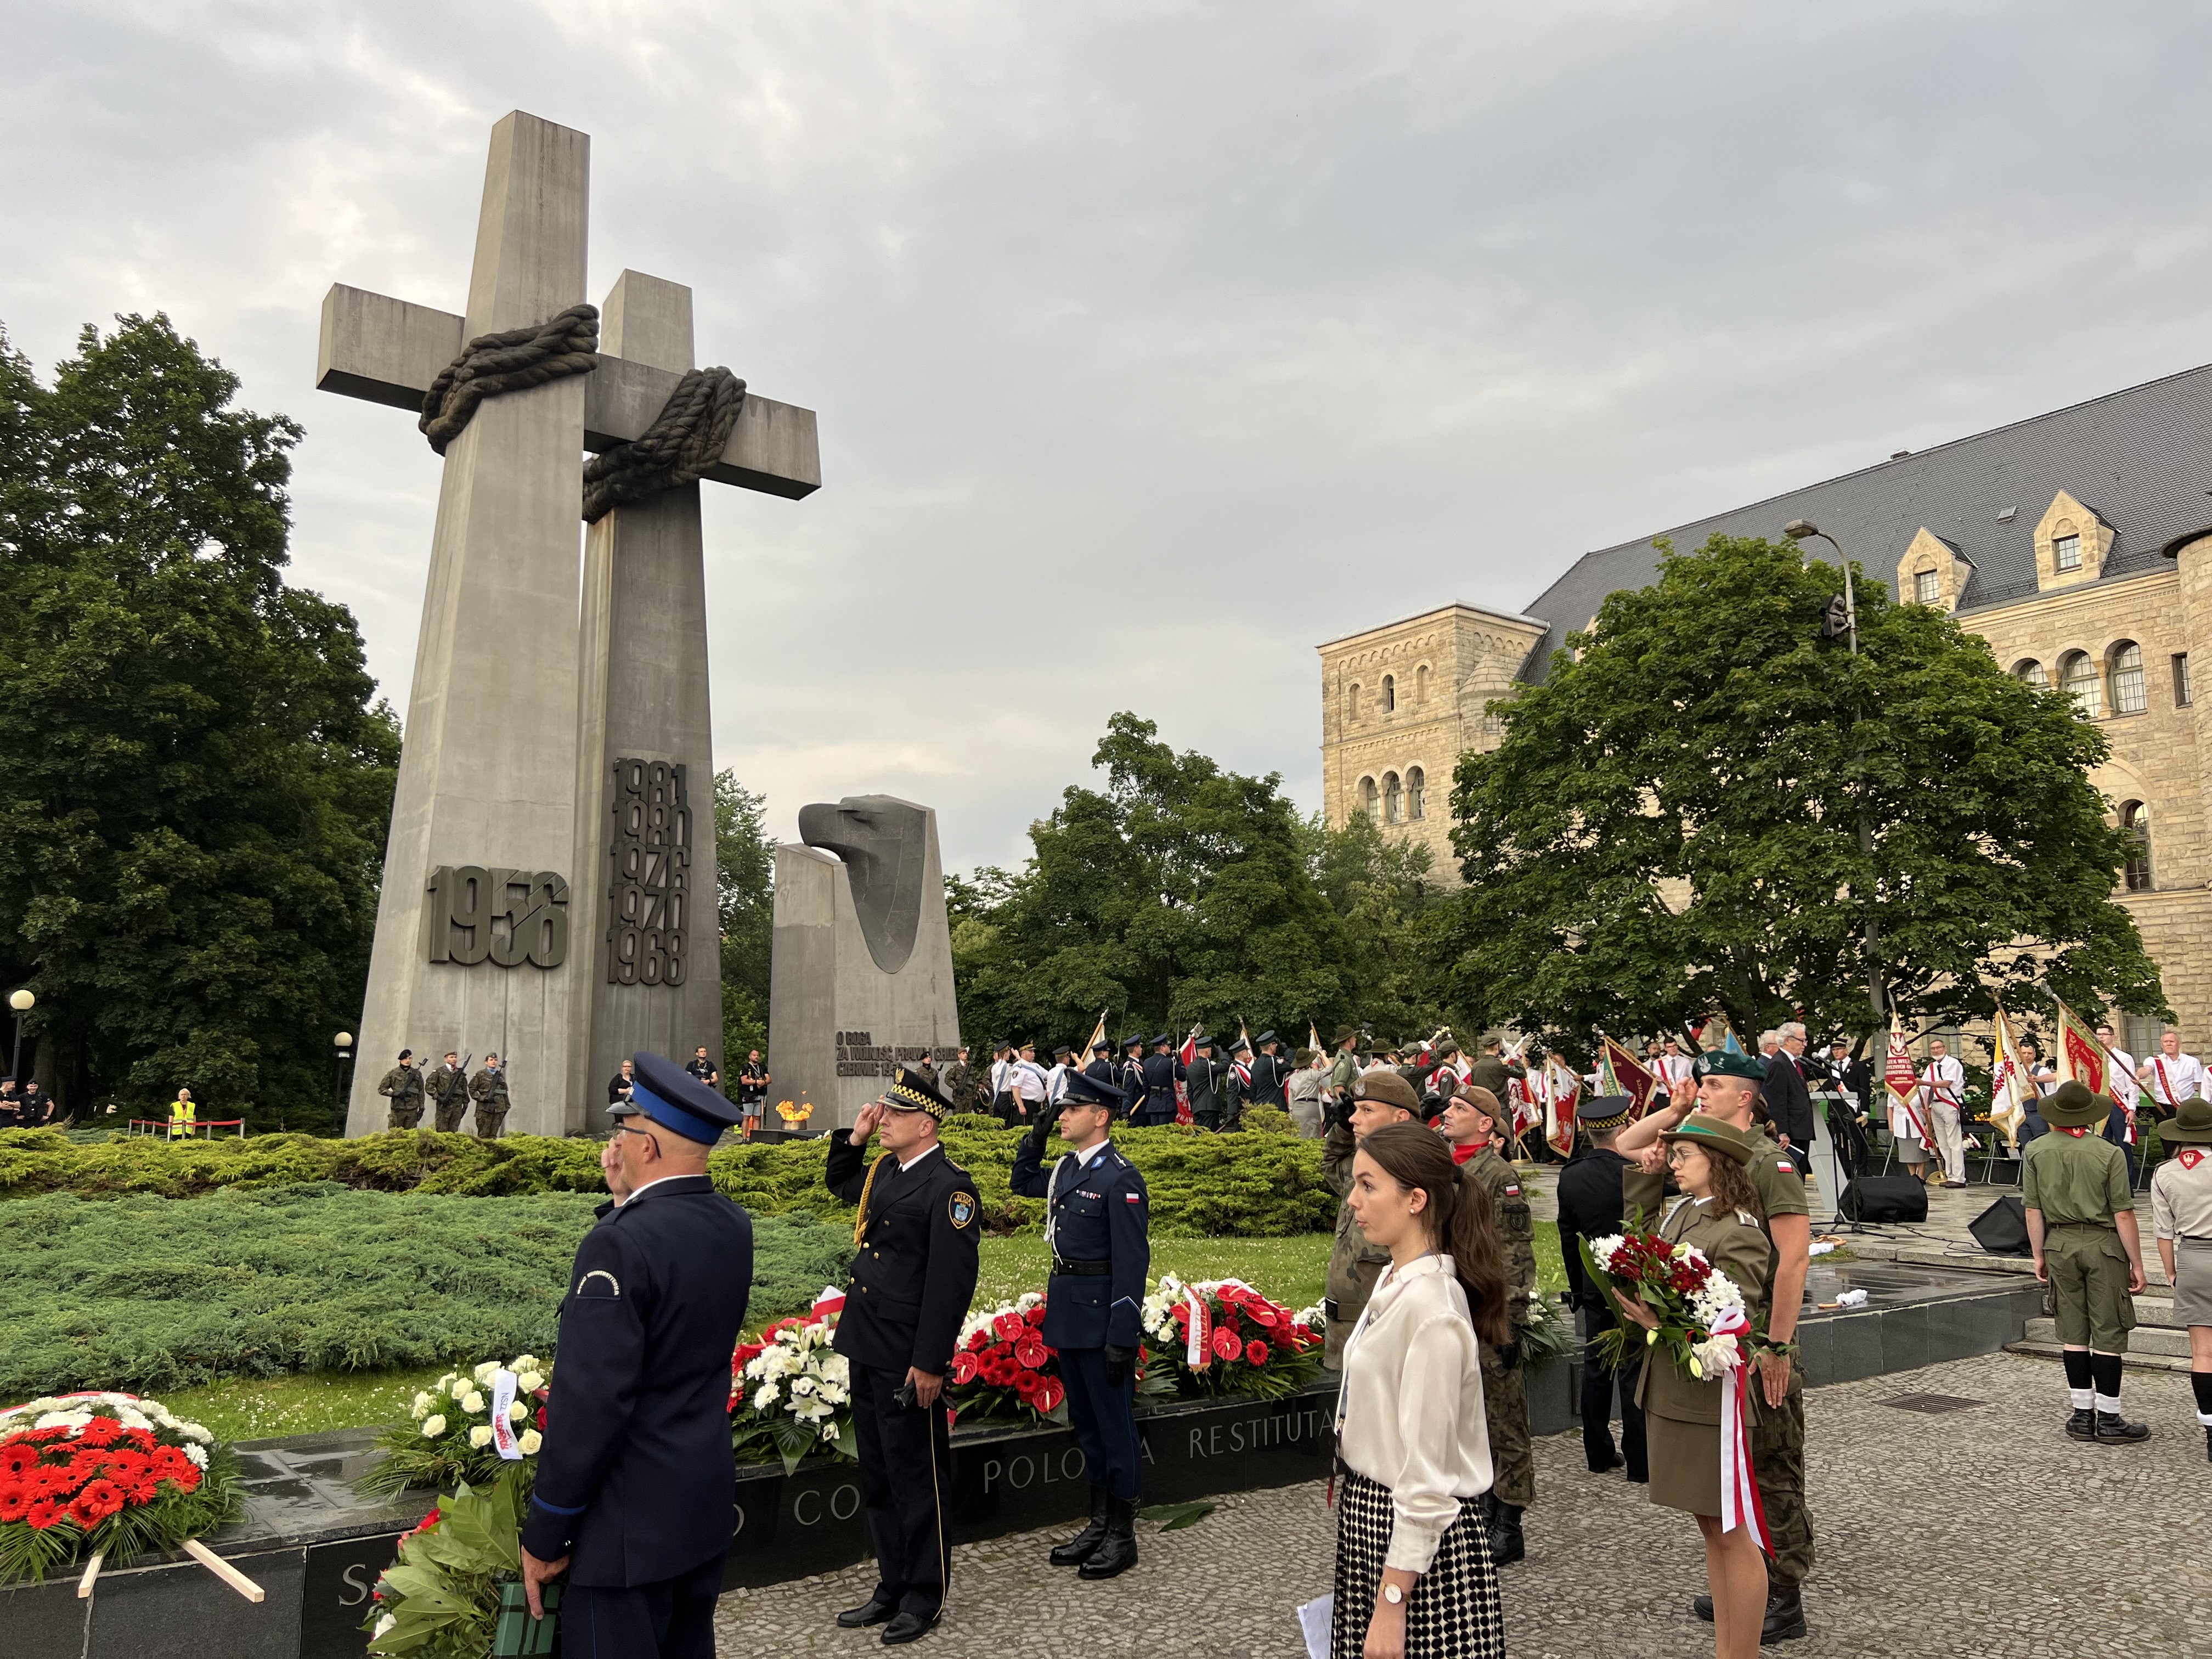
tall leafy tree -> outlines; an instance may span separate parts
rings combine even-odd
[[[1354,812],[1341,829],[1330,830],[1318,813],[1304,822],[1308,858],[1317,886],[1345,922],[1352,1018],[1390,1043],[1424,1037],[1447,1025],[1467,1041],[1482,1020],[1480,1000],[1468,997],[1451,973],[1449,947],[1451,896],[1432,873],[1433,855],[1425,842],[1388,836],[1369,816]]]
[[[749,1050],[767,1048],[773,925],[774,846],[764,828],[765,795],[745,788],[727,769],[715,774],[716,851],[726,1083],[734,1082],[735,1070]]]
[[[0,338],[0,732],[5,732],[6,787],[0,798],[0,975],[35,990],[40,1071],[73,1107],[102,1096],[148,1103],[186,1083],[213,1109],[262,1121],[319,1116],[331,1094],[331,1035],[358,1022],[398,752],[397,723],[374,696],[357,629],[345,608],[285,583],[292,422],[232,408],[239,381],[159,317],[125,317],[109,336],[88,327],[49,389]]]
[[[1839,568],[1804,562],[1792,544],[1716,537],[1693,555],[1667,550],[1654,586],[1611,595],[1589,633],[1571,635],[1544,683],[1498,706],[1506,735],[1496,751],[1463,756],[1455,771],[1454,842],[1468,888],[1452,909],[1456,972],[1483,987],[1502,1017],[1581,1047],[1599,1030],[1621,1034],[1676,1029],[1718,1010],[1745,1032],[1797,1015],[1816,1030],[1870,1030],[1869,975],[1910,1022],[1986,1017],[2000,993],[2010,1006],[2033,1007],[2040,979],[2077,1007],[2170,1015],[2130,915],[2111,896],[2127,848],[2087,775],[2108,752],[2105,738],[2059,691],[2039,691],[2002,672],[1985,643],[1930,606],[1894,604],[1879,582],[1857,586],[1860,653],[1819,635],[1822,610],[1842,586]]]
[[[984,869],[950,890],[963,1030],[976,1041],[994,1035],[1080,1041],[1103,1008],[1127,1024],[1182,1029],[1200,1020],[1233,1030],[1237,1019],[1300,1035],[1309,1018],[1326,1024],[1351,1009],[1346,925],[1313,878],[1304,827],[1273,774],[1261,779],[1225,770],[1208,757],[1159,742],[1157,725],[1127,713],[1113,715],[1092,760],[1107,775],[1103,789],[1069,787],[1051,817],[1031,826],[1032,855],[1019,873]]]

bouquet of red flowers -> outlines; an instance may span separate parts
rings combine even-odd
[[[1158,1353],[1165,1357],[1182,1392],[1207,1395],[1242,1394],[1273,1398],[1288,1395],[1318,1374],[1323,1340],[1301,1316],[1235,1279],[1188,1285],[1172,1274],[1163,1274],[1142,1306],[1141,1322]]]
[[[1632,1231],[1580,1243],[1585,1267],[1594,1283],[1611,1283],[1651,1313],[1658,1323],[1641,1338],[1649,1346],[1663,1346],[1680,1372],[1695,1380],[1712,1380],[1742,1365],[1744,1340],[1753,1329],[1741,1290],[1692,1245],[1669,1243],[1655,1234]],[[1594,1344],[1609,1367],[1617,1367],[1634,1328],[1625,1322],[1603,1334]]]
[[[0,1414],[0,1581],[41,1580],[47,1572],[89,1553],[118,1556],[173,1549],[239,1515],[235,1456],[199,1424],[179,1420],[159,1403],[115,1392],[43,1398]]]
[[[1044,1343],[1045,1296],[1028,1291],[1013,1301],[969,1316],[957,1341],[946,1396],[956,1415],[1048,1420],[1063,1425],[1068,1421],[1065,1385],[1059,1372],[1056,1350]]]

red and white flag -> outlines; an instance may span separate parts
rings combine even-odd
[[[2040,1093],[2019,1054],[2017,1038],[2001,1005],[1996,1010],[1993,1031],[1990,1120],[1992,1125],[2003,1132],[2014,1152],[2019,1149],[2019,1133],[2030,1104]]]
[[[1581,1079],[1555,1054],[1547,1055],[1544,1075],[1545,1101],[1545,1128],[1547,1143],[1564,1158],[1571,1152],[1576,1121],[1576,1107],[1581,1090]]]
[[[1176,1121],[1179,1124],[1188,1125],[1194,1121],[1189,1103],[1187,1079],[1179,1077],[1176,1081]],[[1196,1060],[1195,1036],[1200,1027],[1194,1024],[1185,1038],[1178,1052],[1178,1057],[1182,1066],[1186,1071]]]
[[[1884,1082],[1894,1112],[1899,1110],[1923,1146],[1931,1148],[1936,1144],[1919,1106],[1920,1079],[1908,1047],[1901,1021],[1893,1008],[1884,1072]]]

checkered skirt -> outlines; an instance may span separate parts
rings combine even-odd
[[[1407,1659],[1503,1659],[1505,1650],[1498,1583],[1477,1499],[1462,1500],[1460,1516],[1444,1533],[1429,1571],[1421,1577],[1407,1602]],[[1360,1659],[1394,1525],[1390,1490],[1364,1475],[1346,1472],[1340,1481],[1337,1498],[1339,1519],[1330,1659]]]

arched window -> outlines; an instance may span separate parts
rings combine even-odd
[[[1416,707],[1425,706],[1429,697],[1431,671],[1427,665],[1422,665],[1416,669],[1414,703]]]
[[[2049,690],[2051,683],[2047,672],[2039,660],[2029,659],[2016,664],[2011,672],[2015,678],[2039,690]]]
[[[1382,684],[1381,702],[1382,711],[1386,714],[1395,711],[1395,675],[1384,675]]]
[[[2060,682],[2062,689],[2073,696],[2078,711],[2083,717],[2093,720],[2101,718],[2103,713],[2100,678],[2094,662],[2083,653],[2073,653],[2063,659],[2060,664]]]
[[[1356,724],[1359,722],[1362,692],[1362,686],[1356,681],[1350,685],[1347,703],[1347,723]]]
[[[1407,818],[1417,822],[1424,817],[1425,772],[1421,767],[1409,768],[1406,778],[1407,801]]]
[[[2132,839],[2124,870],[2124,888],[2130,892],[2150,890],[2154,885],[2151,859],[2150,811],[2146,803],[2131,800],[2122,805],[2118,815],[2120,829]]]
[[[1392,772],[1385,774],[1382,782],[1383,821],[1387,823],[1395,823],[1402,821],[1402,799],[1401,783],[1398,774]]]
[[[1371,777],[1364,777],[1358,784],[1359,811],[1371,819],[1376,814],[1377,793],[1375,780]]]
[[[2148,706],[2142,650],[2133,641],[2123,641],[2114,646],[2110,654],[2111,707],[2115,715],[2144,713]]]
[[[1931,605],[1940,603],[1940,588],[1938,574],[1933,567],[1916,571],[1914,578],[1914,597],[1917,603]]]

